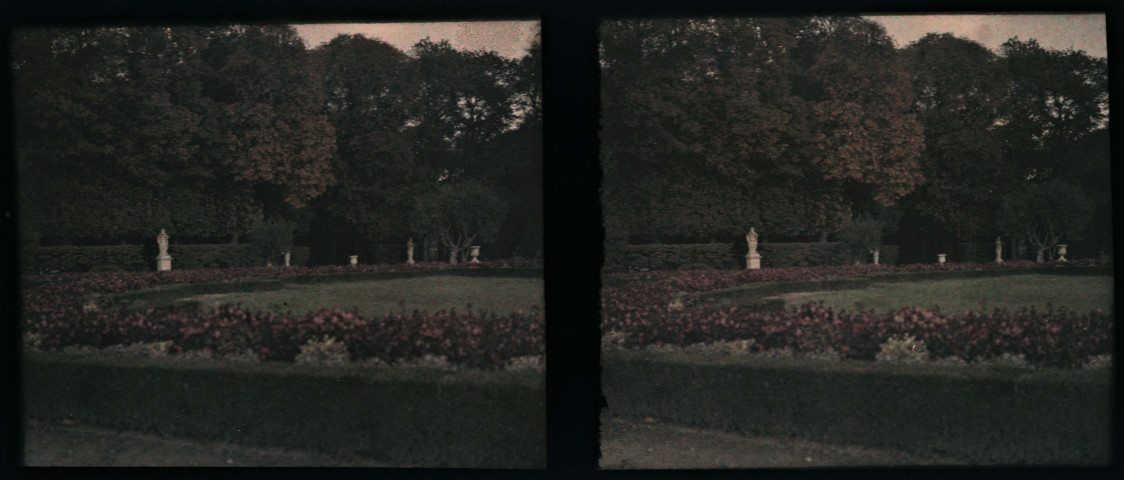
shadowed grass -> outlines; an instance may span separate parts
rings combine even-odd
[[[205,305],[239,303],[250,309],[301,312],[317,311],[323,308],[356,309],[364,316],[379,316],[391,312],[422,310],[430,312],[455,308],[462,312],[468,304],[475,310],[485,310],[502,314],[544,306],[543,282],[542,278],[477,278],[451,275],[446,276],[306,285],[289,285],[279,290],[228,294],[202,295],[183,299],[200,301]]]
[[[1086,312],[1098,309],[1111,312],[1113,305],[1113,278],[1108,276],[1069,276],[1032,274],[990,278],[923,281],[904,283],[876,283],[865,289],[791,293],[781,295],[787,309],[811,301],[823,301],[825,305],[844,310],[886,312],[910,306],[929,309],[937,305],[942,313],[954,315],[968,311],[989,312],[995,309],[1016,310],[1023,307],[1033,306],[1044,310],[1050,303],[1056,308],[1063,306],[1078,312]]]

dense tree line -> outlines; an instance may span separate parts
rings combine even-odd
[[[966,241],[1004,236],[1028,239],[1042,229],[1075,238],[1084,231],[1089,244],[1110,244],[1109,210],[1106,60],[1079,52],[1046,50],[1032,40],[1010,39],[996,54],[973,41],[935,33],[897,49],[881,26],[871,20],[847,16],[628,20],[605,22],[601,27],[603,200],[607,242],[611,244],[736,239],[754,225],[770,240],[828,239],[862,217],[896,232],[904,243],[921,236]],[[1059,212],[1041,215],[1025,199],[1038,198]]]
[[[495,240],[508,253],[516,245],[532,254],[541,247],[541,164],[540,51],[537,41],[523,59],[507,59],[492,52],[455,50],[448,42],[422,41],[405,53],[379,40],[345,34],[311,50],[289,25],[235,26],[213,27],[151,27],[17,30],[13,38],[17,154],[22,228],[45,244],[146,242],[162,228],[179,241],[238,241],[269,221],[289,224],[308,240],[355,252],[381,242],[402,242],[416,234],[409,217],[419,197],[437,191],[441,185],[470,182],[495,194],[510,210]]]

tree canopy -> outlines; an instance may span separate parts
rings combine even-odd
[[[778,235],[806,235],[840,228],[854,211],[892,204],[915,187],[921,178],[918,160],[922,131],[911,110],[913,89],[885,31],[871,22],[855,18],[768,18],[607,21],[602,28],[602,152],[607,228],[630,238],[699,238],[734,235],[751,223]]]
[[[29,29],[15,32],[12,53],[22,226],[46,244],[144,242],[164,227],[173,239],[203,241],[244,236],[261,228],[266,218],[288,223],[320,242],[366,253],[374,243],[403,241],[411,234],[409,217],[417,196],[451,180],[482,182],[513,207],[513,222],[501,225],[495,240],[505,251],[517,244],[530,251],[541,250],[541,49],[536,42],[522,59],[509,59],[487,51],[465,51],[426,38],[406,53],[376,39],[345,34],[311,50],[289,25],[231,25],[213,26]]]
[[[602,105],[601,155],[606,238],[611,242],[736,240],[751,225],[772,238],[804,239],[836,233],[867,218],[880,218],[891,206],[896,218],[883,221],[891,232],[901,220],[931,236],[945,231],[963,241],[993,238],[1014,221],[1010,209],[1032,192],[1079,199],[1062,203],[1095,210],[1083,225],[1063,225],[1069,232],[1088,231],[1103,245],[1109,243],[1110,188],[1108,184],[1107,62],[1080,52],[1046,50],[1032,40],[1010,39],[996,53],[969,39],[934,33],[898,49],[878,23],[855,16],[655,19],[604,21],[600,34]],[[1067,185],[1080,190],[1076,198]]]

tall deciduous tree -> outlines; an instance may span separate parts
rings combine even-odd
[[[336,153],[333,157],[332,169],[338,181],[324,198],[329,213],[340,216],[365,233],[367,242],[376,243],[391,235],[406,233],[407,216],[413,205],[413,196],[427,188],[428,176],[416,160],[409,124],[417,108],[416,96],[419,79],[416,67],[405,54],[384,42],[357,35],[340,35],[314,52],[323,79],[326,96],[325,109],[336,133]]]
[[[1091,57],[1083,52],[1070,50],[1060,51],[1044,49],[1033,40],[1024,41],[1014,38],[1002,44],[1001,53],[1013,81],[1003,113],[1001,131],[1004,141],[1004,152],[1018,168],[1016,175],[1027,178],[1073,177],[1072,161],[1081,161],[1066,154],[1078,140],[1105,125],[1108,111],[1107,59]]]
[[[260,208],[265,215],[283,214],[288,208],[299,208],[325,191],[335,181],[330,161],[335,149],[335,131],[322,109],[325,103],[321,82],[304,44],[291,26],[233,26],[209,31],[210,43],[205,57],[212,71],[205,86],[215,107],[210,113],[219,117],[208,146],[230,175],[232,189],[250,195],[254,202],[246,208]]]
[[[903,55],[917,96],[913,108],[924,126],[925,144],[921,159],[925,182],[910,198],[909,205],[922,215],[930,217],[966,241],[978,236],[989,236],[996,232],[996,217],[1001,199],[1012,183],[1009,166],[1005,164],[996,127],[1011,82],[1001,59],[978,43],[948,34],[930,34],[904,48]]]
[[[448,41],[434,42],[427,38],[416,44],[410,51],[420,73],[419,112],[415,119],[416,152],[434,171],[434,178],[457,178],[465,175],[472,176],[474,170],[483,167],[480,161],[485,145],[515,125],[518,75],[518,62],[501,57],[493,52],[469,52],[455,50]]]
[[[811,160],[824,180],[844,188],[854,209],[869,210],[874,205],[888,206],[911,191],[922,182],[919,158],[923,140],[922,127],[911,111],[914,95],[907,71],[899,60],[891,40],[883,27],[872,21],[855,17],[813,18],[794,55],[802,67],[796,92],[808,106],[810,114],[802,118],[807,122],[800,127],[811,134]]]
[[[201,119],[198,53],[203,40],[190,28],[105,28],[69,30],[31,30],[18,33],[15,48],[17,135],[20,177],[27,188],[21,189],[24,219],[51,241],[114,241],[146,237],[161,228],[203,236],[223,234],[223,210],[197,195],[214,173],[197,158],[197,139]]]

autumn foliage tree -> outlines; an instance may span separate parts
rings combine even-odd
[[[918,160],[922,129],[910,111],[913,90],[885,31],[871,22],[853,17],[817,18],[724,18],[622,21],[606,22],[602,28],[602,164],[605,171],[604,197],[607,237],[651,241],[666,238],[692,239],[728,237],[754,224],[770,234],[796,236],[838,230],[855,212],[888,205],[915,188],[921,179]]]
[[[233,189],[253,194],[254,204],[266,215],[282,214],[286,207],[299,208],[322,193],[335,182],[330,160],[335,151],[335,131],[323,111],[324,99],[319,76],[304,44],[292,26],[234,26],[210,31],[211,43],[207,60],[213,72],[209,76],[209,88],[225,134],[211,141],[223,147],[220,151],[220,161],[230,174]]]
[[[248,233],[267,211],[299,207],[322,192],[333,180],[328,162],[335,136],[320,109],[318,77],[312,71],[302,42],[290,27],[231,27],[146,27],[26,30],[18,33],[14,53],[19,168],[24,217],[50,241],[137,241],[166,227],[172,236],[210,237]]]

